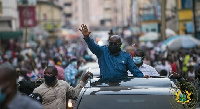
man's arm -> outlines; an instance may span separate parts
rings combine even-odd
[[[92,32],[89,32],[87,26],[83,24],[81,25],[81,29],[79,29],[82,33],[84,37],[84,39],[92,53],[93,53],[98,57],[102,52],[101,47],[93,42],[95,41],[89,37],[89,34]]]
[[[144,77],[143,73],[136,67],[129,53],[128,55],[128,59],[127,63],[128,65],[128,69],[134,76],[139,77]]]
[[[68,96],[67,94],[67,96],[72,99],[77,99],[78,96],[81,90],[84,86],[86,82],[86,81],[90,76],[94,76],[93,75],[91,72],[87,72],[83,77],[79,84],[74,88],[68,84],[67,85],[66,87],[69,87],[67,91]]]
[[[98,57],[102,52],[102,51],[101,47],[94,42],[94,40],[89,37],[84,37],[85,42],[87,43],[88,47],[91,51],[93,53]]]
[[[68,99],[77,99],[77,97],[78,97],[81,90],[84,86],[85,84],[85,82],[81,81],[80,82],[75,88],[74,88],[68,84],[67,85],[66,87],[69,87],[67,94],[69,95],[66,95],[70,98]]]

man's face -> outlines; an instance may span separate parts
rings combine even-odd
[[[44,75],[50,77],[51,77],[56,75],[55,71],[54,73],[52,68],[48,68],[44,71]]]
[[[109,40],[109,45],[112,45],[121,46],[121,39],[118,37],[111,37]]]
[[[140,52],[138,52],[136,51],[133,58],[133,62],[137,65],[143,64],[142,63],[144,58],[142,53]]]
[[[108,48],[111,54],[115,55],[119,55],[119,54],[121,50],[120,46],[121,48],[121,40],[119,36],[115,35],[113,36],[111,36],[109,40],[109,44]]]

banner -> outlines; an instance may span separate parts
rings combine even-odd
[[[35,6],[19,6],[19,13],[20,23],[20,27],[35,27],[37,22],[36,21],[36,15]]]

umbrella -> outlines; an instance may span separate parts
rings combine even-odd
[[[150,32],[145,34],[141,36],[140,35],[139,41],[151,41],[158,40],[158,33],[154,32]]]
[[[200,40],[196,39],[190,35],[179,35],[171,37],[162,43],[161,49],[164,50],[165,50],[168,45],[168,48],[171,50],[177,50],[181,48],[190,48],[195,47],[199,45],[200,45]]]
[[[168,28],[164,31],[166,32],[166,37],[168,37],[168,38],[172,36],[175,36],[176,34],[174,31]]]

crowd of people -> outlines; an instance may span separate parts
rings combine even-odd
[[[73,84],[75,83],[69,81],[73,81],[73,78],[69,78],[69,76],[64,76],[67,75],[75,75],[79,73],[79,67],[83,66],[87,62],[92,60],[86,49],[86,45],[80,39],[79,41],[75,40],[76,41],[71,41],[53,44],[51,47],[47,45],[42,47],[40,46],[33,48],[21,49],[17,48],[13,50],[6,50],[5,53],[0,53],[0,64],[8,62],[13,65],[20,74],[19,75],[19,81],[24,80],[36,81],[39,78],[43,78],[44,76],[44,68],[47,66],[54,66],[58,69],[59,75],[58,74],[58,79],[63,80],[65,80]]]
[[[75,99],[78,95],[81,89],[85,84],[88,77],[89,72],[85,74],[86,76],[82,74],[85,69],[84,65],[88,62],[93,60],[88,53],[86,49],[86,45],[81,41],[73,40],[75,41],[62,42],[58,41],[51,46],[47,45],[42,47],[43,46],[39,46],[34,48],[31,47],[23,50],[18,48],[13,50],[6,50],[6,52],[0,54],[0,68],[4,70],[0,72],[1,76],[0,81],[0,108],[3,109],[7,108],[11,109],[15,109],[14,105],[18,103],[20,105],[15,105],[22,109],[34,109],[51,108],[53,109],[58,108],[62,109],[66,108],[66,101],[70,98]],[[13,75],[15,72],[16,74],[14,78],[7,80],[10,81],[15,79],[15,83],[12,84],[16,87],[10,87],[16,89],[15,92],[11,92],[12,97],[8,99],[10,92],[6,92],[7,84],[4,90],[5,77]],[[48,99],[49,94],[45,95],[46,92],[42,93],[45,87],[47,92],[54,86],[58,86],[52,89],[53,93],[49,93],[53,96],[55,94],[54,91],[59,94],[59,98],[56,94],[53,98]],[[36,102],[36,103],[29,99],[31,97],[40,102],[40,103]],[[7,75],[3,74],[9,71],[12,72]],[[62,100],[63,104],[59,104],[57,103],[62,102],[58,100]],[[51,100],[55,100],[56,102],[51,103]],[[19,103],[20,101],[21,99],[23,103]],[[29,106],[27,102],[31,102]],[[24,103],[23,100],[27,100]],[[46,108],[44,104],[48,106]],[[35,104],[37,106],[31,106]]]
[[[163,76],[168,77],[173,74],[180,78],[184,78],[190,82],[195,82],[200,80],[200,52],[198,48],[186,49],[181,49],[177,51],[171,51],[167,49],[163,52],[154,48],[149,48],[137,46],[132,46],[132,50],[123,51],[121,47],[123,43],[119,35],[109,34],[108,42],[108,46],[100,46],[94,42],[94,41],[90,36],[90,32],[86,25],[82,25],[80,30],[84,37],[73,41],[64,42],[58,41],[51,46],[47,45],[43,47],[39,46],[35,48],[30,48],[23,50],[18,49],[12,50],[8,50],[4,53],[0,53],[0,76],[0,101],[2,109],[13,106],[17,103],[19,99],[23,99],[32,100],[30,99],[19,95],[15,89],[12,93],[8,87],[2,84],[5,84],[5,79],[8,78],[8,85],[12,81],[13,88],[15,88],[24,95],[28,95],[43,104],[43,108],[61,108],[61,109],[66,107],[66,100],[69,98],[76,99],[81,89],[85,85],[86,81],[93,73],[87,72],[83,77],[82,74],[86,69],[84,66],[88,61],[94,61],[88,53],[87,46],[93,54],[97,56],[99,66],[100,70],[100,78],[105,81],[127,78],[128,72],[132,73],[134,77],[142,77],[147,78],[155,76]],[[10,98],[5,98],[4,92],[12,94]],[[40,104],[36,103],[37,107],[35,108],[42,108]],[[9,103],[7,102],[13,100],[13,102]],[[34,101],[30,106],[35,103]],[[9,72],[7,74],[4,72]],[[21,105],[25,105],[26,101],[25,103]],[[13,73],[16,72],[16,75]],[[4,100],[8,99],[8,101]]]
[[[198,47],[190,49],[182,49],[175,51],[165,50],[167,51],[162,52],[157,50],[153,48],[142,50],[146,52],[145,53],[143,60],[144,64],[150,65],[150,66],[154,67],[157,72],[158,72],[160,76],[165,76],[167,77],[174,72],[175,72],[181,77],[191,82],[195,82],[196,79],[200,80],[200,52]],[[136,50],[131,53],[133,54],[138,50]],[[134,54],[133,56],[134,59]],[[137,47],[136,49],[138,49]]]

